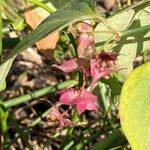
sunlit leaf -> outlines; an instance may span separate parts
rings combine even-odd
[[[0,86],[2,86],[9,71],[13,61],[15,57],[14,57],[12,58],[11,58],[4,63],[0,65]]]
[[[136,56],[140,54],[142,51],[149,50],[150,48],[150,30],[145,31],[138,33],[128,35],[120,37],[122,39],[114,44],[113,43],[113,39],[112,34],[103,31],[107,31],[106,27],[104,27],[104,25],[100,23],[96,28],[95,32],[95,38],[96,46],[97,50],[99,50],[103,47],[105,49],[103,50],[108,50],[111,46],[115,52],[119,53],[118,61],[117,65],[120,70],[119,72],[126,78],[133,68],[133,60],[134,62]],[[136,28],[140,28],[146,26],[150,24],[150,12],[149,14],[150,6],[150,2],[148,2],[144,5],[140,6],[140,5],[134,9],[128,9],[109,18],[108,17],[108,21],[117,31],[122,32],[124,32],[128,30],[131,30]],[[106,41],[107,41],[112,37],[112,42],[110,39],[110,43],[105,45],[104,47],[103,46]]]
[[[6,87],[6,82],[4,81],[0,86],[0,92],[4,90]]]
[[[119,113],[123,130],[130,144],[131,144],[132,150],[149,150],[150,148],[150,63],[147,63],[137,68],[130,74],[125,83],[122,90],[121,95],[119,111]]]

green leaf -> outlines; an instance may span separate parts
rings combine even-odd
[[[17,22],[12,23],[12,26],[14,30],[21,31],[26,27],[26,24],[24,23],[24,19],[22,19]]]
[[[13,61],[15,58],[14,56],[13,58],[12,58],[8,60],[4,63],[0,65],[0,88],[4,83],[5,79],[9,71]]]
[[[122,86],[121,85],[121,84],[118,79],[116,75],[113,75],[108,78],[110,79],[105,80],[103,79],[100,81],[106,84],[110,87],[111,91],[111,96],[113,97],[119,95],[120,95]]]
[[[119,114],[121,119],[121,125],[126,136],[130,144],[131,144],[132,150],[149,150],[150,148],[150,63],[147,63],[137,68],[130,74],[125,83],[122,90],[121,95],[119,110]]]
[[[0,92],[4,90],[5,90],[6,86],[6,82],[4,81],[0,86]]]
[[[115,147],[118,146],[119,146],[126,143],[126,140],[124,136],[120,130],[118,129],[116,130],[115,130],[104,139],[100,141],[95,143],[93,147],[92,146],[91,150],[110,150],[110,149]]]
[[[116,52],[120,54],[118,58],[118,62],[117,65],[120,70],[119,72],[126,78],[128,75],[133,69],[133,63],[135,59],[135,57],[141,53],[142,51],[149,50],[150,48],[150,31],[148,27],[147,30],[142,30],[142,27],[148,26],[150,23],[150,12],[149,14],[150,6],[150,2],[149,0],[146,4],[148,5],[139,5],[138,7],[134,7],[137,9],[128,9],[109,18],[108,17],[108,22],[113,25],[111,26],[122,33],[122,36],[120,41],[113,44],[114,42],[112,35],[113,34],[108,33],[108,31],[101,22],[96,28],[95,31],[95,39],[97,51],[103,47],[104,50],[110,49],[110,46]],[[134,32],[134,34],[130,34],[126,35],[124,34],[130,30],[137,29],[141,29],[141,32]],[[103,46],[106,41],[110,44],[107,44]],[[112,37],[112,40],[108,40]],[[107,31],[107,33],[105,32],[103,31]]]
[[[50,1],[53,5],[54,7],[58,9],[70,2],[72,0],[50,0]]]

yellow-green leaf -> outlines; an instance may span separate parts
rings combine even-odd
[[[126,136],[132,148],[132,150],[150,150],[150,63],[147,63],[137,68],[130,74],[125,83],[122,90],[121,95],[119,110],[119,112],[121,120],[121,125]]]

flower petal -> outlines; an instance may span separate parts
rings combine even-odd
[[[97,60],[95,59],[91,59],[91,74],[93,81],[97,81],[101,76],[102,78],[102,73],[100,71],[97,67],[98,63],[97,65]]]
[[[83,100],[81,101],[76,104],[76,108],[80,116],[86,109],[86,104],[87,106],[86,101]]]
[[[78,45],[77,50],[78,48],[78,53],[79,53],[86,49],[91,45],[92,45],[94,41],[93,36],[89,36],[88,34],[84,33],[85,34],[81,34],[78,41]]]
[[[89,110],[93,110],[98,111],[98,107],[97,109],[96,103],[95,105],[94,102],[89,102],[91,103],[87,103],[87,105],[86,109]]]
[[[55,67],[64,72],[69,73],[75,70],[79,67],[77,63],[77,58],[73,58],[75,59],[71,59],[65,62],[61,65],[57,66],[59,65],[52,65]]]
[[[71,88],[67,90],[63,93],[61,95],[59,99],[59,102],[67,105],[73,105],[75,100],[79,95],[79,92],[76,90],[72,88]]]
[[[85,89],[86,88],[81,88],[80,99],[83,99],[88,102],[90,101],[94,101],[98,98],[90,92]]]

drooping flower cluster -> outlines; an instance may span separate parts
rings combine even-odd
[[[76,108],[79,114],[79,115],[83,113],[86,110],[93,110],[98,111],[98,109],[95,103],[95,102],[97,98],[97,97],[90,92],[89,92],[84,88],[78,89],[78,90],[71,88],[67,90],[62,93],[61,94],[60,99],[59,101],[63,104],[70,105],[74,105]]]
[[[90,33],[93,32],[93,28],[90,24],[86,23],[82,23],[78,24],[77,28],[80,33],[77,44],[78,44],[77,49],[79,58],[75,58],[65,61],[63,64],[59,65],[53,65],[53,66],[62,71],[66,73],[70,73],[74,71],[80,71],[84,73],[86,78],[90,76],[92,79],[91,84],[89,90],[85,89],[84,87],[77,89],[72,88],[65,90],[59,92],[60,96],[59,101],[61,104],[74,106],[79,114],[80,115],[87,110],[94,111],[98,111],[98,108],[96,104],[97,97],[96,96],[92,94],[92,89],[93,90],[97,81],[103,77],[103,78],[108,79],[110,74],[116,71],[116,66],[115,62],[117,59],[117,55],[111,52],[105,52],[103,51],[94,55],[95,56],[91,55],[90,59],[83,55],[94,42],[93,37]],[[62,113],[61,113],[57,107],[52,107],[52,109],[49,115],[50,120],[55,120],[59,122],[59,126],[62,128],[65,124],[72,127],[73,123],[66,117],[68,117],[68,113],[66,111]]]
[[[102,51],[101,53],[98,53],[89,61],[84,58],[75,58],[68,61],[59,66],[54,65],[57,67],[57,68],[67,73],[69,73],[78,70],[83,71],[87,76],[91,76],[92,77],[92,81],[96,82],[98,80],[103,77],[108,79],[110,74],[116,71],[116,65],[115,61],[117,60],[117,55],[114,53],[110,52],[106,52]]]

